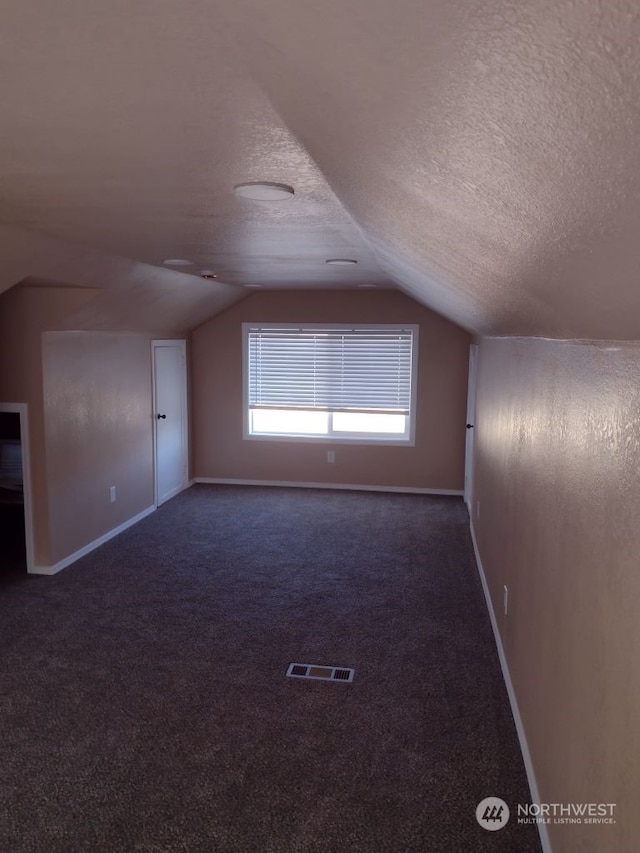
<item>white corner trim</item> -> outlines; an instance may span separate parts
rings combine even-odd
[[[138,514],[72,554],[58,562],[49,566],[36,565],[30,572],[32,574],[49,575],[53,575],[65,568],[140,521],[155,511],[156,506],[151,506]]]
[[[503,676],[507,691],[516,728],[530,791],[532,802],[539,804],[541,800],[527,739],[509,669],[484,569],[480,556],[473,523],[471,519],[470,527],[473,546],[478,570],[492,627]],[[553,853],[546,823],[537,823],[543,853]]]
[[[197,477],[191,482],[198,483],[233,485],[281,487],[320,489],[387,492],[449,496],[462,496],[464,491],[460,490],[435,489],[398,486],[369,485],[334,483],[283,481],[219,478]]]

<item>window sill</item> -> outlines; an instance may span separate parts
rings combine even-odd
[[[289,443],[303,443],[332,445],[339,444],[345,445],[409,447],[415,447],[415,440],[411,438],[400,438],[375,436],[367,437],[354,437],[330,435],[282,435],[260,434],[244,434],[243,439],[249,441],[259,441]]]

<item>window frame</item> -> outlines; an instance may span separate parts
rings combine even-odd
[[[419,325],[412,323],[362,324],[334,323],[310,323],[242,322],[242,393],[243,439],[249,441],[286,442],[320,444],[351,444],[376,446],[415,447],[418,376],[418,353]],[[267,329],[283,329],[348,331],[352,330],[391,331],[412,331],[410,406],[407,432],[398,437],[390,433],[385,434],[333,432],[321,435],[289,434],[255,434],[250,432],[249,426],[250,416],[249,393],[249,330],[257,327]],[[333,412],[329,410],[319,410],[328,412],[331,426]]]

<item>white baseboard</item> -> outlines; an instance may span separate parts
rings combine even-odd
[[[350,484],[334,483],[307,482],[260,480],[197,477],[192,481],[197,483],[233,485],[281,487],[320,489],[365,491],[452,496],[462,496],[463,490],[434,489],[396,486]]]
[[[470,526],[474,552],[488,610],[504,679],[517,732],[530,791],[532,803],[541,803],[539,791],[530,752],[509,669],[484,569],[480,556],[472,519]],[[546,824],[537,823],[543,853],[553,853]]]
[[[52,565],[47,566],[35,565],[29,573],[43,575],[53,575],[65,568],[140,521],[156,510],[155,506],[151,506],[143,511],[67,557]]]

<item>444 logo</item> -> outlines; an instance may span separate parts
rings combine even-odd
[[[509,808],[505,801],[497,797],[489,797],[482,800],[476,807],[476,818],[479,824],[485,829],[491,831],[495,831],[504,827],[509,819],[510,813]]]

